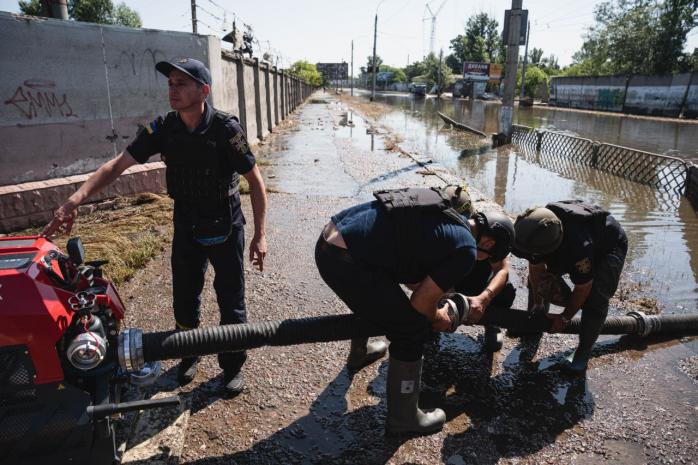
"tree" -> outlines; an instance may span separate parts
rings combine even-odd
[[[532,66],[526,68],[526,77],[524,85],[524,95],[532,98],[536,96],[536,93],[540,88],[548,83],[548,75],[537,66]],[[520,70],[517,74],[517,89],[519,89],[521,85],[521,74]],[[516,90],[517,94],[520,91]]]
[[[323,84],[323,75],[317,70],[316,65],[304,60],[300,60],[293,63],[289,71],[296,76],[313,86],[318,87]]]
[[[698,0],[608,0],[595,7],[595,18],[596,24],[588,29],[582,48],[573,57],[572,73],[587,73],[591,75],[636,73],[641,74],[661,74],[682,71],[690,61],[683,50],[688,32],[698,24]]]
[[[541,61],[544,51],[540,48],[534,48],[536,47],[532,48],[529,55],[530,57],[530,63],[534,65],[538,65]]]
[[[501,55],[502,43],[498,31],[498,23],[495,19],[491,18],[485,13],[479,13],[469,18],[466,25],[464,35],[459,35],[450,41],[450,48],[454,51],[446,58],[446,62],[453,71],[458,74],[462,73],[463,66],[463,62],[467,61],[482,62],[496,62]]]
[[[387,65],[380,65],[379,72],[388,72],[392,73],[392,78],[387,81],[387,84],[390,84],[398,82],[400,83],[407,82],[407,78],[405,73],[402,69],[394,67]]]
[[[410,81],[417,76],[421,76],[427,73],[427,70],[424,61],[418,61],[412,63],[404,68],[404,72],[406,76],[408,81]]]
[[[142,27],[141,19],[138,13],[130,8],[122,2],[115,7],[111,0],[68,0],[68,12],[69,18],[77,21],[90,22],[102,24],[112,24],[138,28]],[[20,0],[18,3],[21,12],[26,15],[43,16],[49,15],[44,9],[40,0]]]

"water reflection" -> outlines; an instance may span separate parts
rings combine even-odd
[[[577,198],[598,204],[609,210],[622,224],[629,236],[630,246],[626,268],[647,293],[655,297],[671,311],[683,307],[693,310],[698,302],[697,276],[698,224],[695,213],[687,200],[670,192],[662,192],[579,164],[554,154],[514,151],[509,147],[488,150],[484,153],[471,155],[467,148],[482,144],[482,138],[454,130],[444,130],[436,111],[441,111],[487,133],[496,131],[498,104],[490,102],[441,101],[431,98],[416,101],[408,95],[391,95],[378,98],[396,107],[396,111],[384,115],[380,121],[402,136],[403,147],[417,154],[429,156],[463,178],[471,185],[513,214],[535,205],[543,205],[553,200]],[[696,125],[688,124],[680,129],[678,137],[674,128],[681,123],[649,121],[570,112],[550,111],[534,108],[528,113],[519,115],[519,123],[565,130],[598,140],[611,131],[607,124],[615,128],[617,137],[607,141],[661,153],[680,147],[689,147],[698,160]],[[644,140],[652,138],[655,147],[643,146]],[[629,143],[625,137],[630,137],[639,143]]]

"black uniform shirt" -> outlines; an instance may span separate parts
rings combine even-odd
[[[128,153],[139,163],[145,163],[153,155],[160,153],[163,159],[167,164],[167,157],[176,154],[177,146],[168,148],[167,139],[172,136],[183,137],[189,143],[181,144],[190,147],[200,146],[203,152],[212,139],[223,142],[216,144],[217,151],[224,159],[225,163],[238,173],[244,174],[250,171],[255,165],[255,158],[251,151],[244,132],[237,120],[231,116],[221,124],[214,124],[216,110],[205,102],[205,110],[201,122],[195,130],[190,132],[177,112],[171,112],[165,115],[161,115],[140,129],[136,137],[127,148]],[[233,195],[230,199],[232,210],[233,224],[240,224],[244,222],[238,195]],[[196,149],[184,154],[177,153],[178,156],[197,157]],[[183,199],[177,198],[179,204],[186,203],[187,199]],[[215,134],[211,132],[223,130],[224,134]]]
[[[546,263],[548,271],[559,276],[569,274],[570,280],[575,284],[583,284],[588,282],[593,278],[594,262],[611,250],[622,241],[628,241],[621,226],[610,214],[606,219],[606,226],[602,238],[595,243],[592,234],[591,226],[582,224],[571,224],[563,221],[563,241],[557,250],[551,254],[532,261],[533,263],[542,262]]]

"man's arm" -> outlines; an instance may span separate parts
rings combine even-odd
[[[447,329],[451,326],[451,322],[447,312],[447,308],[445,305],[439,308],[438,303],[445,293],[428,275],[424,280],[420,282],[416,289],[412,294],[410,298],[410,303],[415,310],[426,317],[432,324],[432,328],[436,331],[443,331]]]
[[[52,220],[43,230],[42,235],[47,237],[51,235],[60,228],[66,234],[70,232],[77,212],[77,208],[83,201],[110,184],[126,169],[136,164],[138,162],[126,151],[120,153],[117,157],[106,162],[94,173],[87,180],[75,193],[71,195],[63,205],[57,209]]]
[[[551,332],[559,332],[566,326],[566,320],[572,319],[585,302],[589,295],[593,285],[593,280],[588,281],[588,282],[580,284],[575,284],[571,294],[567,305],[561,314],[548,315],[552,322]]]
[[[243,174],[244,178],[248,181],[250,188],[250,195],[254,219],[254,226],[255,230],[253,238],[250,244],[249,255],[249,260],[263,272],[263,263],[267,252],[267,248],[265,232],[265,219],[267,203],[266,190],[261,174],[256,164],[247,173]]]
[[[477,317],[477,321],[479,321],[478,315],[482,315],[491,302],[504,288],[508,280],[509,272],[509,265],[508,258],[505,257],[503,260],[491,264],[493,275],[492,279],[487,284],[487,285],[479,295],[470,298],[470,311],[475,312],[472,317]]]
[[[537,291],[540,285],[540,280],[542,273],[547,270],[546,263],[533,263],[529,262],[529,277],[530,287],[529,292],[531,292],[533,296],[532,301],[535,305],[542,304],[541,296],[539,296]]]

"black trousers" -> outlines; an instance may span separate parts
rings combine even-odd
[[[178,327],[182,329],[198,328],[200,321],[201,294],[204,284],[204,278],[209,261],[215,270],[214,287],[220,312],[220,324],[235,324],[247,322],[244,287],[244,230],[242,225],[233,227],[232,232],[226,241],[220,244],[204,246],[194,240],[191,223],[185,220],[178,220],[175,215],[174,232],[171,260],[172,270],[174,316]],[[220,353],[218,357],[220,368],[230,373],[237,373],[246,360],[246,352]]]
[[[326,283],[349,308],[355,314],[383,329],[391,343],[389,347],[391,356],[401,361],[415,361],[423,355],[425,343],[432,333],[430,322],[412,307],[407,296],[396,280],[388,271],[361,263],[353,258],[348,251],[328,244],[321,235],[316,245],[315,254],[316,263],[321,276]]]

